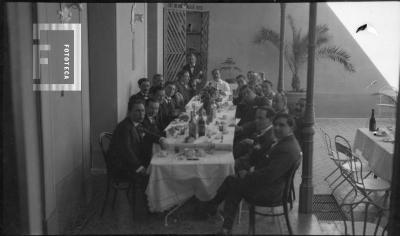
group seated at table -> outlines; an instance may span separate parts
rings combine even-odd
[[[152,143],[159,143],[161,148],[165,148],[165,129],[169,123],[185,111],[185,106],[192,98],[208,88],[213,87],[223,96],[230,96],[236,106],[236,118],[241,119],[236,128],[233,145],[233,155],[235,159],[235,169],[236,175],[227,177],[213,199],[206,204],[210,206],[214,206],[225,200],[223,233],[230,232],[237,207],[241,199],[261,197],[272,201],[281,196],[284,185],[283,177],[289,169],[301,156],[301,150],[296,137],[300,137],[300,133],[293,134],[296,124],[301,125],[304,112],[305,100],[298,100],[294,119],[288,113],[286,98],[285,94],[273,90],[273,84],[268,80],[261,80],[259,74],[249,71],[246,77],[240,74],[236,79],[238,87],[232,91],[228,83],[222,80],[219,69],[212,70],[212,79],[204,84],[204,77],[198,67],[189,64],[178,74],[178,78],[175,82],[169,81],[165,82],[163,76],[159,74],[154,75],[153,80],[142,78],[138,81],[140,91],[129,99],[127,117],[119,123],[114,131],[108,154],[115,172],[117,172],[123,177],[141,182],[143,192],[146,187],[148,179],[146,170],[150,163],[152,156]]]

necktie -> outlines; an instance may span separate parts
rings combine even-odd
[[[144,137],[145,133],[144,132],[144,128],[142,124],[138,124],[137,129],[140,139],[142,139]]]

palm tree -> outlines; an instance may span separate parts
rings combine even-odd
[[[301,30],[294,25],[294,19],[288,14],[288,19],[292,30],[293,40],[290,44],[285,42],[284,51],[284,57],[292,73],[292,84],[293,91],[300,92],[300,81],[298,75],[300,68],[304,65],[307,60],[308,50],[308,32],[305,36],[301,34]],[[316,59],[325,58],[343,65],[345,70],[349,72],[355,72],[355,68],[350,61],[350,55],[344,50],[337,46],[326,45],[330,42],[331,37],[328,33],[329,29],[327,25],[317,25],[316,30]],[[262,27],[262,29],[258,31],[254,39],[254,43],[259,44],[272,43],[278,50],[280,45],[280,35],[276,31]]]

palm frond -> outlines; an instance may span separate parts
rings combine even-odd
[[[267,29],[263,27],[263,28],[258,31],[254,39],[254,43],[259,44],[263,44],[267,42],[269,42],[279,49],[280,43],[280,34],[273,30]]]
[[[331,37],[328,33],[329,29],[327,25],[317,25],[316,28],[316,48],[318,48],[327,43],[330,41]]]
[[[343,65],[345,69],[346,70],[350,72],[355,72],[355,71],[354,67],[350,61],[350,56],[347,52],[340,48],[335,46],[328,46],[330,47],[325,47],[318,49],[317,53],[317,57],[330,59],[333,61]]]

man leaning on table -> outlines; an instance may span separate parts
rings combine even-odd
[[[128,108],[128,116],[118,124],[113,133],[107,156],[111,165],[111,170],[113,175],[121,178],[136,181],[142,188],[143,191],[147,184],[147,179],[146,169],[150,162],[151,156],[146,154],[151,152],[145,148],[149,148],[149,145],[143,145],[144,142],[159,143],[164,148],[164,138],[145,131],[142,123],[145,116],[145,110],[144,101],[134,99],[129,101]]]
[[[233,155],[238,157],[235,160],[235,164],[236,170],[240,170],[244,169],[248,171],[251,166],[257,165],[258,161],[263,159],[263,155],[271,146],[275,142],[275,138],[273,132],[273,128],[272,121],[275,114],[272,108],[266,107],[258,107],[256,111],[255,120],[251,124],[247,125],[242,132],[242,137],[244,136],[243,140],[242,140],[233,147]]]
[[[277,114],[273,121],[273,127],[277,142],[272,145],[270,149],[263,154],[263,159],[259,161],[254,170],[250,171],[242,170],[235,176],[228,176],[219,188],[214,198],[206,203],[205,208],[213,215],[216,211],[216,207],[225,200],[223,213],[224,219],[220,234],[230,234],[233,226],[233,222],[240,202],[243,198],[251,202],[259,200],[267,202],[276,202],[280,200],[284,191],[285,181],[285,176],[292,166],[301,159],[301,149],[296,139],[293,134],[294,121],[289,114]]]

